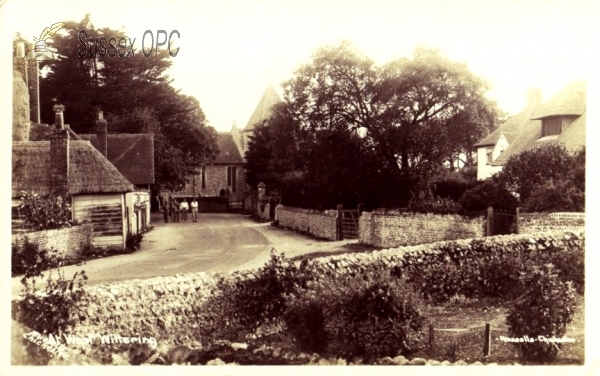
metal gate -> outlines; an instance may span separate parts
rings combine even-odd
[[[495,209],[492,207],[488,207],[486,222],[486,235],[488,236],[512,234],[519,234],[519,208],[512,210]]]
[[[359,210],[339,210],[338,212],[339,214],[341,237],[343,239],[358,239]]]

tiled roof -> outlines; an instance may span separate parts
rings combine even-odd
[[[109,133],[107,136],[107,158],[131,183],[139,185],[154,184],[154,135],[150,133],[140,134],[118,134]],[[80,134],[81,139],[90,141],[94,147],[98,148],[97,134]]]
[[[135,187],[96,149],[87,141],[71,140],[69,150],[69,171],[68,194],[103,193],[118,193],[135,191]],[[35,141],[33,142],[13,142],[12,151],[12,197],[19,197],[22,191],[32,191],[41,195],[47,195],[50,191],[50,141]]]
[[[276,104],[281,102],[281,99],[272,86],[269,86],[266,90],[243,131],[249,131],[254,129],[255,125],[261,121],[266,119],[271,115],[272,111],[272,107]]]
[[[244,162],[238,148],[235,143],[233,139],[233,135],[228,132],[220,132],[217,136],[217,140],[219,151],[218,155],[213,162],[213,164],[243,164]]]

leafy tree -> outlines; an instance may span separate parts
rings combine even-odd
[[[485,99],[486,83],[471,73],[463,64],[451,62],[435,51],[418,49],[413,59],[401,59],[379,68],[368,58],[352,49],[350,45],[344,43],[339,46],[319,49],[314,55],[311,63],[303,65],[296,71],[295,76],[284,84],[284,100],[289,122],[297,124],[295,133],[286,137],[276,137],[272,134],[258,134],[248,153],[250,171],[269,171],[267,161],[277,148],[257,145],[259,141],[272,145],[279,140],[294,143],[295,152],[301,154],[303,163],[287,168],[285,164],[279,166],[289,173],[294,172],[292,180],[303,183],[299,190],[309,195],[313,206],[330,206],[343,202],[354,203],[368,201],[375,205],[393,206],[406,204],[410,191],[426,189],[428,180],[460,155],[465,154],[465,162],[473,165],[472,143],[495,126],[498,112],[494,104]],[[253,159],[254,148],[263,148],[256,151],[258,160]],[[263,160],[261,168],[252,165]],[[278,180],[285,174],[278,170]],[[276,178],[267,174],[262,177]]]
[[[563,144],[557,143],[547,143],[540,146],[513,156],[508,160],[503,169],[498,175],[498,181],[512,191],[517,193],[521,202],[533,210],[584,210],[585,174],[585,149],[574,155],[568,152]]]
[[[50,124],[54,122],[53,105],[59,103],[66,105],[65,118],[73,130],[80,133],[92,132],[98,110],[103,110],[109,122],[108,131],[134,133],[151,132],[155,134],[155,174],[157,187],[173,189],[183,186],[188,176],[201,165],[210,162],[217,155],[216,132],[208,123],[198,101],[194,98],[181,94],[170,85],[172,81],[166,73],[172,63],[167,52],[163,50],[148,57],[144,56],[138,44],[134,44],[133,53],[125,58],[105,54],[102,47],[96,47],[96,38],[108,47],[111,36],[118,40],[126,36],[122,31],[95,27],[87,14],[81,22],[70,22],[54,36],[51,46],[56,49],[55,60],[41,62],[40,67],[44,73],[40,81],[41,114],[43,122]],[[85,48],[79,41],[80,37],[88,42]],[[128,54],[129,46],[120,51]]]

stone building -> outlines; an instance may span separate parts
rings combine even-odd
[[[235,123],[229,132],[219,132],[217,140],[219,153],[213,162],[199,169],[196,175],[190,178],[184,189],[178,192],[168,192],[163,198],[191,199],[195,197],[209,197],[224,196],[229,197],[230,207],[244,209],[244,199],[249,193],[250,187],[246,184],[245,173],[245,155],[249,138],[253,133],[255,125],[271,115],[273,106],[282,101],[272,86],[268,86],[253,113],[243,129],[239,129]]]

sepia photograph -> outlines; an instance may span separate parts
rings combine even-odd
[[[428,0],[373,1],[107,0],[101,2],[0,0],[2,55],[2,100],[6,146],[3,160],[6,247],[1,298],[4,302],[1,376],[15,374],[111,372],[136,375],[143,364],[145,373],[179,372],[210,375],[303,373],[302,365],[317,373],[406,372],[395,366],[424,366],[432,372],[507,372],[505,366],[525,366],[509,372],[595,373],[600,370],[590,292],[596,289],[593,248],[586,253],[586,229],[593,206],[585,183],[595,184],[586,142],[598,116],[594,104],[595,22],[600,3],[593,0],[516,1]]]

